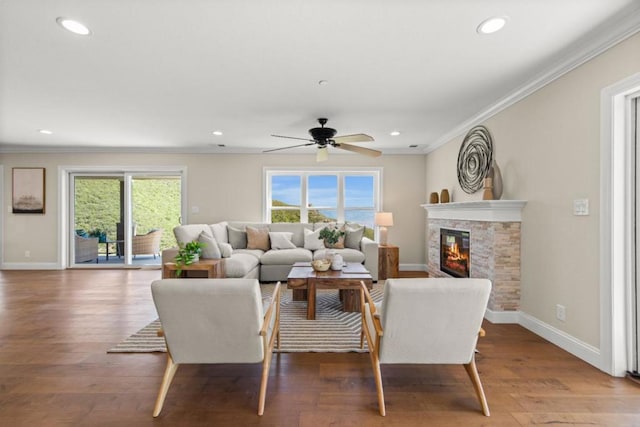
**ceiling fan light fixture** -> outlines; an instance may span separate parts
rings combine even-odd
[[[498,16],[494,17],[491,17],[487,19],[480,23],[476,30],[480,34],[485,35],[492,34],[499,31],[506,25],[508,18],[505,16]]]
[[[325,146],[319,147],[317,152],[316,159],[317,162],[323,162],[328,160],[328,149],[326,145]]]
[[[78,35],[86,36],[92,34],[88,27],[81,23],[72,19],[61,17],[57,17],[56,21],[59,25],[68,31]]]

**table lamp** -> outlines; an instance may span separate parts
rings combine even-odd
[[[393,216],[391,212],[379,212],[375,214],[375,225],[380,227],[380,245],[387,245],[387,227],[393,226]]]

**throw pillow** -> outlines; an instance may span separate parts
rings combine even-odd
[[[271,249],[277,250],[282,249],[295,249],[296,245],[292,241],[293,232],[270,232],[268,233],[271,243]]]
[[[216,240],[211,234],[206,231],[202,231],[198,239],[198,241],[205,245],[202,249],[201,257],[204,259],[221,259],[222,255]]]
[[[246,231],[229,226],[228,227],[228,240],[231,245],[233,249],[247,249],[247,235]]]
[[[319,238],[320,229],[314,231],[304,228],[304,248],[310,250],[319,250],[325,248],[323,240]]]
[[[357,249],[355,250],[360,250],[360,244],[364,234],[365,227],[360,225],[353,225],[346,228],[346,234],[344,243],[346,248]]]
[[[247,226],[246,228],[247,242],[246,249],[257,249],[267,251],[270,249],[269,242],[269,232],[268,228],[258,228]]]
[[[232,256],[233,250],[231,244],[223,242],[218,242],[218,246],[220,250],[222,258],[228,258]]]
[[[228,243],[227,222],[223,220],[223,222],[212,224],[210,226],[213,236],[218,242]]]

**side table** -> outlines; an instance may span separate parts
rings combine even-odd
[[[207,278],[225,278],[225,259],[200,259],[199,261],[188,265],[183,265],[179,267],[173,262],[164,263],[162,278],[176,278],[176,270],[180,269],[183,271],[207,271]]]
[[[384,280],[388,278],[395,278],[399,277],[399,247],[395,245],[380,245],[379,248],[378,261],[379,269],[378,280]]]

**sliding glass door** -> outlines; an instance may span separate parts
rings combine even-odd
[[[157,265],[161,265],[160,252],[164,249],[176,245],[172,229],[180,223],[182,208],[182,175],[178,173],[136,172],[78,172],[70,174],[69,187],[70,238],[69,242],[70,266],[89,268],[93,267]]]

